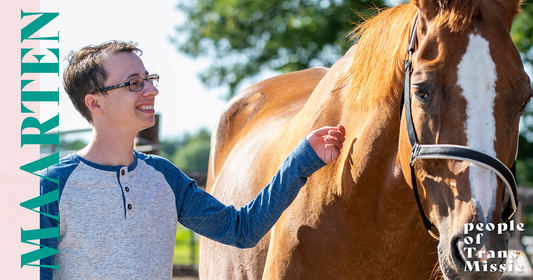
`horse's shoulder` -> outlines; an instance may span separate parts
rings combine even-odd
[[[244,117],[250,117],[254,115],[266,105],[275,104],[282,104],[289,105],[285,102],[292,101],[304,98],[308,98],[316,86],[329,70],[329,68],[321,67],[317,67],[279,75],[257,83],[244,90],[234,97],[228,104],[223,114],[224,119],[234,120],[232,119],[237,116]],[[282,110],[282,107],[276,107],[276,109]]]
[[[301,109],[317,85],[330,69],[323,67],[317,67],[276,76],[253,85],[236,95],[226,106],[219,121],[217,129],[217,140],[220,141],[227,137],[239,132],[255,117],[265,116],[272,117],[278,114],[291,114]]]
[[[228,102],[213,132],[211,157],[210,161],[212,176],[217,174],[231,152],[237,146],[252,139],[251,135],[260,135],[265,142],[274,133],[276,129],[281,127],[303,108],[313,91],[322,79],[328,72],[330,68],[318,67],[284,74],[256,83],[238,94]],[[257,152],[262,148],[254,146]]]

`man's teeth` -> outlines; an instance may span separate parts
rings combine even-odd
[[[150,110],[154,108],[154,105],[145,105],[137,107],[141,110]]]

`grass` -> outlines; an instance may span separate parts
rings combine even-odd
[[[189,265],[193,264],[198,265],[198,235],[189,230],[178,223],[178,227],[176,237],[175,247],[174,254],[174,264]],[[194,244],[190,243],[194,242]]]

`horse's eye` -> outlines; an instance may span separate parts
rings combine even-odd
[[[522,105],[522,109],[526,109],[525,108],[529,102],[530,102],[533,97],[533,93],[531,93],[529,97]]]
[[[425,101],[429,100],[429,95],[425,90],[418,88],[413,87],[413,91],[416,96],[421,100],[419,101]]]

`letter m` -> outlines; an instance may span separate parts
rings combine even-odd
[[[473,261],[473,265],[470,261],[466,261],[465,268],[464,272],[465,271],[474,271],[479,272],[480,270],[479,265],[479,261]]]
[[[34,245],[39,246],[39,249],[25,254],[21,256],[21,269],[24,265],[31,266],[35,266],[48,268],[59,269],[58,265],[52,265],[30,264],[31,263],[41,259],[49,257],[59,253],[59,250],[31,242],[30,240],[53,238],[59,238],[59,227],[52,227],[50,228],[44,228],[33,230],[23,230],[21,227],[21,242]],[[19,204],[23,207],[41,214],[53,219],[58,220],[57,216],[33,210],[34,209],[51,203],[59,200],[59,190],[57,189]]]

